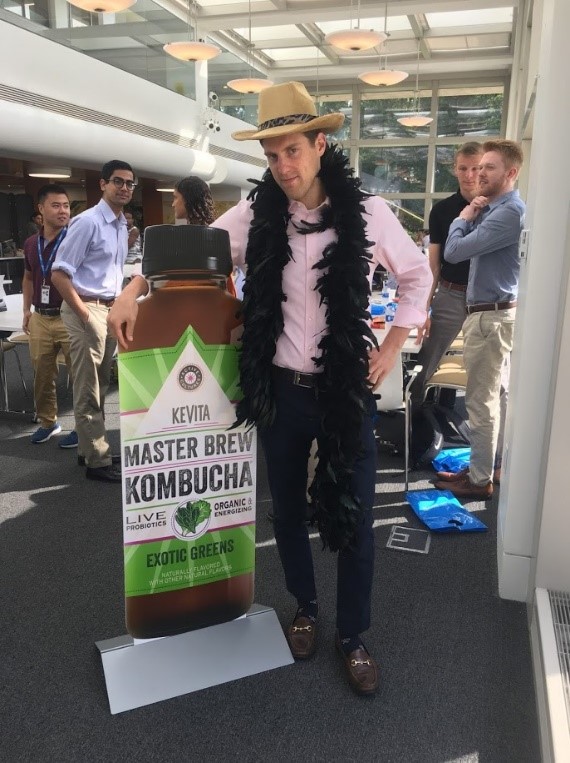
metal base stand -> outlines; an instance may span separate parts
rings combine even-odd
[[[111,713],[115,714],[286,665],[294,661],[275,613],[273,609],[254,604],[246,616],[226,623],[174,636],[137,643],[128,635],[97,642],[102,659]]]

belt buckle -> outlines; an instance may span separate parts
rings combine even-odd
[[[293,382],[294,385],[299,386],[303,388],[310,388],[313,386],[309,384],[303,384],[301,380],[304,375],[305,377],[305,374],[301,372],[297,371],[294,371]]]

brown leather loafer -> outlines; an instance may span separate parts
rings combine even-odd
[[[379,682],[377,665],[366,649],[355,649],[347,655],[343,651],[338,633],[336,635],[336,647],[343,661],[350,686],[357,693],[361,695],[367,696],[375,694],[378,688]]]
[[[441,481],[452,482],[458,481],[462,479],[469,473],[469,468],[467,467],[457,472],[437,472],[437,480]]]
[[[491,498],[493,494],[493,486],[492,481],[485,485],[479,486],[472,483],[466,474],[460,480],[450,481],[438,481],[434,482],[434,486],[438,489],[443,490],[448,490],[454,494],[457,498],[467,498],[472,499],[487,500]]]
[[[305,616],[296,616],[286,633],[292,655],[296,659],[301,660],[310,658],[315,653],[316,647],[316,622]]]

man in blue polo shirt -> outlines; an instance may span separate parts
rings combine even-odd
[[[104,416],[105,396],[109,386],[112,361],[117,341],[107,330],[107,314],[122,286],[124,265],[128,249],[127,223],[122,210],[131,200],[136,183],[131,165],[119,160],[112,160],[102,167],[100,185],[103,197],[98,204],[79,215],[71,221],[67,236],[59,249],[52,268],[52,280],[64,300],[61,314],[70,336],[74,389],[74,408],[79,445],[79,461],[86,463],[86,478],[109,482],[121,482],[121,471],[115,464],[106,435]]]
[[[470,260],[470,268],[466,299],[467,317],[463,326],[464,342],[464,361],[468,376],[465,401],[471,430],[471,454],[470,467],[457,475],[440,474],[435,487],[451,490],[457,497],[487,499],[493,494],[493,471],[500,421],[500,401],[501,371],[505,360],[512,350],[520,268],[519,255],[519,241],[524,222],[525,206],[514,186],[523,162],[523,154],[520,145],[508,139],[484,142],[478,177],[479,193],[451,224],[445,248],[445,260],[455,263]]]

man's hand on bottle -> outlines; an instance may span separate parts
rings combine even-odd
[[[121,293],[116,299],[107,316],[107,322],[111,333],[116,337],[121,348],[127,351],[129,343],[133,341],[133,334],[138,312],[138,307],[137,298],[144,295],[148,292],[148,285],[145,279],[142,276],[138,277],[134,277]]]

